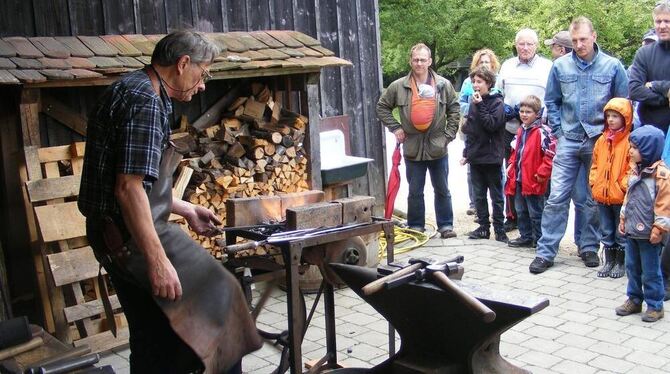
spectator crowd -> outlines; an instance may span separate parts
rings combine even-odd
[[[566,30],[559,31],[543,43],[550,48],[552,61],[537,54],[539,38],[533,29],[521,29],[515,36],[516,56],[501,63],[491,49],[484,48],[474,53],[469,76],[457,94],[451,83],[431,69],[431,51],[425,44],[416,44],[410,51],[410,72],[390,85],[378,102],[377,110],[380,120],[403,146],[409,188],[407,222],[411,229],[423,231],[425,224],[424,190],[426,171],[430,174],[435,193],[435,208],[438,231],[443,238],[455,237],[451,199],[447,182],[449,169],[447,147],[460,129],[466,143],[459,163],[467,166],[470,204],[467,214],[474,215],[478,228],[465,234],[470,239],[494,239],[514,247],[535,248],[536,255],[529,267],[530,273],[539,274],[551,268],[566,230],[570,201],[575,205],[574,241],[585,267],[599,267],[597,277],[628,278],[625,302],[614,310],[619,316],[641,313],[643,301],[647,307],[641,319],[653,323],[664,316],[663,303],[670,295],[670,138],[670,0],[661,0],[652,10],[653,28],[646,33],[630,67],[626,70],[621,61],[605,52],[597,42],[597,33],[591,21],[583,16],[575,18]],[[520,236],[510,239],[506,234],[517,228]],[[399,108],[399,120],[392,115],[394,108]]]

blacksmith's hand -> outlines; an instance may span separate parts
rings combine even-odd
[[[172,301],[178,300],[182,295],[182,290],[179,278],[177,273],[167,257],[163,255],[160,258],[156,258],[148,264],[148,273],[150,282],[152,287],[153,295],[162,298]]]
[[[193,213],[185,216],[186,219],[189,225],[198,235],[212,236],[219,233],[217,229],[216,225],[221,225],[222,223],[218,217],[210,210],[199,205],[193,205]]]
[[[394,136],[395,135],[397,143],[403,143],[405,139],[406,135],[403,129],[398,129],[393,132]]]

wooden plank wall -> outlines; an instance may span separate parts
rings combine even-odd
[[[336,55],[354,62],[352,67],[324,69],[321,79],[321,115],[328,116],[347,114],[351,117],[354,155],[373,158],[376,162],[370,167],[368,179],[361,178],[355,187],[356,193],[377,196],[379,206],[384,194],[383,132],[375,116],[375,105],[381,90],[379,47],[378,0],[272,0],[266,1],[244,0],[5,0],[3,10],[0,14],[0,36],[20,35],[31,36],[117,34],[130,33],[159,34],[182,28],[190,28],[210,32],[245,31],[265,29],[294,29],[318,38],[325,47],[334,51]],[[51,131],[44,145],[59,145],[68,137]],[[202,98],[196,98],[194,106],[188,108],[188,114],[206,108],[202,101],[211,101],[207,94]],[[67,97],[69,101],[79,99]]]

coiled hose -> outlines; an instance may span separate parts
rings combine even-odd
[[[406,227],[406,221],[402,216],[393,214],[393,220],[395,225],[394,230],[394,254],[402,254],[413,250],[424,245],[430,238],[434,237],[437,233],[435,224],[431,222],[427,222],[426,225],[429,229],[425,232],[422,232]],[[379,251],[378,256],[380,260],[386,257],[386,251],[387,243],[383,232],[381,232],[379,239]]]

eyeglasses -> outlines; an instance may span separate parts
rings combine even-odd
[[[414,63],[424,63],[428,62],[428,59],[418,58],[413,58],[412,61]]]
[[[531,47],[535,46],[535,43],[531,42],[520,42],[515,44],[517,45],[515,46],[522,47]]]
[[[200,80],[201,79],[203,83],[205,83],[212,79],[213,77],[210,73],[209,71],[208,71],[198,64],[196,64],[202,71]]]

